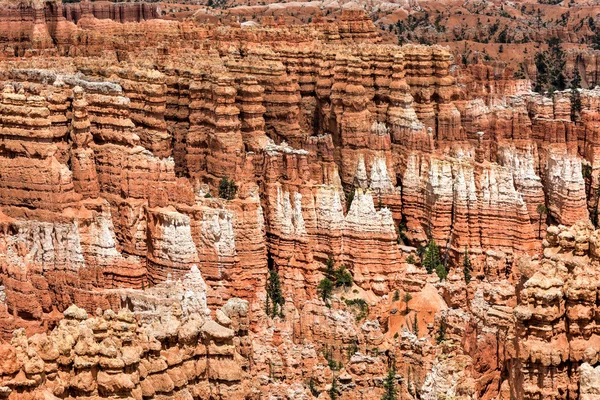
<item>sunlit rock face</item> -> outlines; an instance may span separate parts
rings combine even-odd
[[[528,83],[503,75],[500,80],[483,64],[460,68],[445,47],[383,44],[370,18],[354,4],[344,6],[339,22],[320,19],[301,27],[212,25],[162,19],[156,5],[132,3],[29,1],[16,6],[1,1],[0,54],[0,399],[177,398],[181,399],[321,398],[336,389],[343,400],[382,398],[387,375],[403,398],[558,399],[595,398],[600,346],[596,332],[598,173],[598,90],[581,90],[581,119],[571,120],[570,92],[557,92],[551,97],[530,93]],[[429,256],[426,247],[439,249],[439,258]]]

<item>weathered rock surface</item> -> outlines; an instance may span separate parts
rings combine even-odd
[[[255,398],[284,393],[291,398],[307,398],[327,391],[335,381],[345,399],[381,397],[383,378],[394,361],[401,393],[408,398],[573,398],[593,395],[600,348],[595,336],[596,234],[588,219],[598,222],[598,89],[581,91],[581,120],[572,121],[568,94],[560,91],[551,98],[531,93],[526,83],[496,78],[481,64],[454,73],[450,51],[439,46],[382,46],[369,18],[354,6],[345,8],[340,23],[321,22],[305,27],[219,27],[156,19],[151,5],[85,2],[75,5],[34,1],[20,9],[3,5],[24,40],[1,30],[0,119],[0,336],[11,343],[0,346],[0,397],[23,398]],[[323,300],[322,282],[329,258],[352,274],[352,282],[334,282],[332,298]],[[425,272],[421,246],[436,241],[447,277]],[[464,256],[471,262],[470,281],[463,272]],[[268,279],[276,272],[280,287]]]
[[[113,295],[124,307],[117,314],[110,309],[103,312],[99,309],[92,318],[85,310],[72,305],[64,311],[64,317],[52,331],[27,337],[23,329],[15,330],[9,343],[0,344],[0,352],[3,356],[0,371],[1,396],[11,398],[51,398],[88,396],[102,398],[118,395],[133,398],[200,398],[217,393],[219,398],[247,398],[254,390],[247,379],[248,358],[243,355],[247,350],[247,331],[235,331],[212,320],[206,307],[206,287],[196,266],[182,281],[168,281],[145,291],[137,290],[117,290]],[[231,314],[230,322],[239,327],[247,324],[247,302],[241,312]]]

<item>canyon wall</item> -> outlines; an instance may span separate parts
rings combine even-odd
[[[15,330],[9,343],[0,345],[2,359],[0,395],[4,398],[50,398],[90,396],[100,398],[115,396],[134,398],[244,398],[257,389],[250,384],[246,374],[249,368],[247,331],[248,327],[248,303],[234,298],[218,311],[217,322],[210,318],[206,306],[206,287],[198,269],[194,266],[182,281],[167,281],[147,291],[121,290],[114,292],[115,299],[125,306],[118,312],[98,309],[95,316],[89,316],[85,310],[73,305],[64,311],[64,319],[50,332],[27,337],[23,329]]]
[[[572,118],[570,92],[559,92],[550,98],[531,92],[529,80],[497,79],[483,63],[458,70],[448,49],[438,46],[382,44],[365,14],[349,7],[341,20],[302,27],[266,27],[214,26],[156,19],[146,5],[114,6],[85,2],[75,6],[32,2],[36,33],[15,44],[14,38],[0,35],[3,58],[0,62],[0,331],[7,362],[0,365],[0,395],[10,399],[47,397],[253,398],[287,392],[290,398],[311,398],[335,389],[348,399],[381,397],[384,375],[394,366],[400,392],[407,398],[436,398],[440,395],[504,399],[573,398],[592,395],[598,361],[592,334],[594,293],[579,275],[597,263],[592,244],[582,246],[580,270],[570,270],[569,242],[591,242],[595,234],[589,220],[597,220],[599,167],[595,156],[599,90],[581,90],[581,118]],[[351,273],[352,283],[332,282],[332,298],[324,298],[321,284],[330,263]],[[423,248],[434,243],[442,250],[438,266],[447,273],[427,273]],[[561,276],[539,283],[539,273]],[[584,286],[575,295],[561,287]]]

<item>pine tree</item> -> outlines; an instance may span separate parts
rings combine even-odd
[[[446,340],[446,322],[444,318],[442,318],[440,322],[440,325],[437,332],[436,341],[439,344]]]
[[[397,243],[400,244],[407,244],[408,242],[408,238],[406,234],[407,229],[405,224],[402,223],[398,225],[396,229],[397,233]]]
[[[395,366],[392,360],[392,365],[389,369],[386,377],[383,382],[384,393],[380,400],[398,400],[398,393],[396,377],[396,373]]]
[[[404,301],[406,307],[405,308],[405,313],[408,314],[409,312],[409,308],[408,304],[412,298],[412,296],[410,293],[406,292],[403,297],[403,301]]]
[[[332,383],[330,388],[328,392],[331,400],[336,400],[339,398],[340,392],[337,385],[337,379],[334,374],[333,376]]]
[[[544,220],[543,221],[543,216],[547,215],[548,214],[548,210],[545,204],[538,204],[538,205],[536,209],[539,215],[539,220],[538,235],[541,239],[541,227]]]
[[[551,38],[548,42],[549,46],[549,50],[551,54],[552,63],[551,68],[552,73],[550,81],[556,90],[564,90],[566,87],[566,77],[564,73],[565,69],[566,61],[563,49],[562,51],[561,40],[558,38]]]
[[[327,362],[329,367],[332,371],[336,371],[341,369],[342,365],[337,363],[334,358],[333,354],[333,350],[326,345],[325,346],[323,350],[323,355]]]
[[[401,46],[407,42],[407,39],[405,34],[406,28],[403,21],[398,21],[396,24],[397,29],[398,33],[398,45]]]
[[[580,119],[580,115],[582,108],[581,95],[579,89],[581,86],[581,77],[578,68],[576,64],[574,75],[571,81],[571,93],[570,97],[571,103],[571,121],[577,121]]]
[[[320,297],[326,304],[329,308],[329,300],[331,297],[333,291],[335,279],[335,275],[334,262],[333,258],[329,255],[326,265],[325,276],[319,283],[317,287],[317,291]]]
[[[330,254],[326,262],[326,267],[325,276],[329,279],[333,281],[335,278],[335,267],[334,269],[335,264],[333,259]]]
[[[441,264],[440,251],[434,239],[431,239],[429,243],[426,248],[422,264],[424,265],[428,273],[430,274],[436,270],[437,266]]]
[[[283,317],[283,307],[285,300],[282,293],[280,278],[278,272],[275,270],[270,270],[267,282],[267,314],[272,317],[277,316]]]
[[[412,323],[412,330],[415,335],[415,336],[419,337],[419,329],[417,316],[415,313]]]
[[[330,306],[329,301],[331,297],[333,290],[333,283],[329,278],[325,277],[319,283],[317,287],[317,290],[320,297],[326,304],[328,307]]]
[[[448,272],[445,266],[441,263],[436,266],[435,271],[438,276],[440,280],[446,280],[448,275]]]
[[[446,280],[448,273],[445,267],[441,261],[440,251],[434,239],[431,239],[427,246],[423,260],[423,264],[429,274],[435,271],[438,276],[441,280]]]
[[[564,73],[566,62],[564,52],[562,48],[560,39],[555,37],[548,40],[548,50],[536,53],[534,60],[537,71],[537,76],[534,91],[541,92],[547,91],[551,93],[557,90],[564,90],[566,86],[566,78]]]
[[[466,247],[464,251],[463,266],[463,272],[465,281],[467,285],[468,285],[472,278],[472,267],[467,248]]]
[[[576,66],[573,77],[571,81],[571,88],[581,88],[581,76],[579,72],[579,70]]]

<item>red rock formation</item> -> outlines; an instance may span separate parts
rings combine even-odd
[[[291,397],[310,396],[303,382],[313,378],[316,389],[324,393],[336,378],[346,399],[380,397],[387,367],[395,358],[403,395],[434,399],[443,394],[487,398],[554,396],[559,385],[572,393],[589,394],[595,360],[591,323],[592,293],[583,280],[568,299],[574,311],[565,318],[551,297],[567,282],[571,260],[553,261],[562,280],[537,284],[524,259],[542,271],[552,258],[549,233],[542,260],[542,235],[548,223],[574,224],[578,233],[595,205],[597,92],[583,89],[581,121],[572,121],[569,94],[559,92],[551,99],[524,91],[525,84],[478,64],[451,75],[451,54],[441,47],[377,45],[372,24],[362,12],[345,8],[342,22],[292,28],[211,27],[193,22],[145,20],[145,6],[84,3],[50,10],[47,23],[33,15],[30,19],[32,35],[15,54],[28,56],[1,64],[0,145],[0,330],[4,338],[21,326],[50,348],[68,341],[60,356],[40,356],[36,344],[19,333],[3,350],[12,363],[0,375],[0,395],[51,393],[58,397],[126,395],[132,397],[240,398],[289,392]],[[320,287],[329,257],[339,269],[343,264],[354,278],[347,286],[334,281],[330,300]],[[416,248],[434,239],[441,250],[440,268],[448,269],[449,276],[425,273],[423,255]],[[199,299],[188,294],[184,277],[191,268],[193,285],[207,288]],[[137,322],[126,312],[116,318],[110,309],[132,309]],[[130,365],[120,364],[132,351],[137,357]],[[547,320],[542,307],[550,307],[557,315]],[[79,318],[100,308],[103,317]],[[29,369],[32,365],[47,369],[48,377]],[[530,306],[539,316],[521,319]],[[548,342],[557,356],[544,354]],[[0,36],[7,49],[14,39]],[[580,266],[595,265],[592,255]],[[209,306],[217,322],[205,317]],[[472,263],[465,275],[464,256]]]
[[[247,304],[239,299],[232,300],[221,310],[216,322],[206,315],[206,287],[195,266],[182,282],[170,281],[144,293],[137,291],[121,291],[119,300],[130,307],[115,313],[112,309],[89,318],[86,311],[73,305],[64,311],[64,318],[53,331],[28,338],[23,330],[15,331],[10,343],[0,345],[3,361],[0,376],[1,394],[10,398],[96,395],[103,396],[126,393],[138,397],[184,396],[202,398],[217,390],[225,398],[243,398],[254,389],[246,382],[244,370],[250,361],[243,355],[246,351],[244,339],[248,324]]]
[[[67,131],[53,131],[49,106],[44,96],[28,95],[22,90],[16,94],[14,86],[9,84],[4,87],[2,95],[2,111],[3,121],[1,134],[3,139],[4,156],[2,160],[3,166],[1,172],[2,190],[0,196],[2,204],[7,207],[27,207],[58,211],[73,205],[81,198],[74,190],[71,172],[66,165],[60,163],[59,145],[46,143],[62,140]]]
[[[595,265],[597,233],[588,222],[581,222],[569,228],[552,226],[548,228],[543,259],[524,266],[527,279],[520,297],[519,305],[515,310],[518,331],[523,338],[516,343],[519,352],[512,355],[520,361],[521,368],[516,371],[515,380],[511,382],[513,392],[524,398],[533,398],[537,396],[548,398],[577,398],[579,391],[581,378],[583,392],[584,377],[579,378],[579,365],[583,369],[587,363],[593,364],[597,363],[597,347],[593,316],[595,304]]]
[[[94,18],[101,19],[110,19],[119,23],[136,22],[160,17],[160,9],[158,5],[144,2],[130,3],[113,3],[106,1],[97,1],[91,2],[87,1],[89,9]],[[73,4],[62,4],[62,12],[68,21],[78,22],[86,8],[86,4],[77,3]],[[82,3],[86,3],[86,0],[83,0]]]
[[[90,148],[93,138],[90,132],[90,122],[87,110],[88,104],[84,97],[84,92],[82,88],[77,86],[73,90],[73,118],[71,124],[71,139],[73,144],[71,149],[70,160],[73,176],[75,191],[82,194],[86,198],[96,198],[99,194],[99,186],[94,155],[94,151]]]

